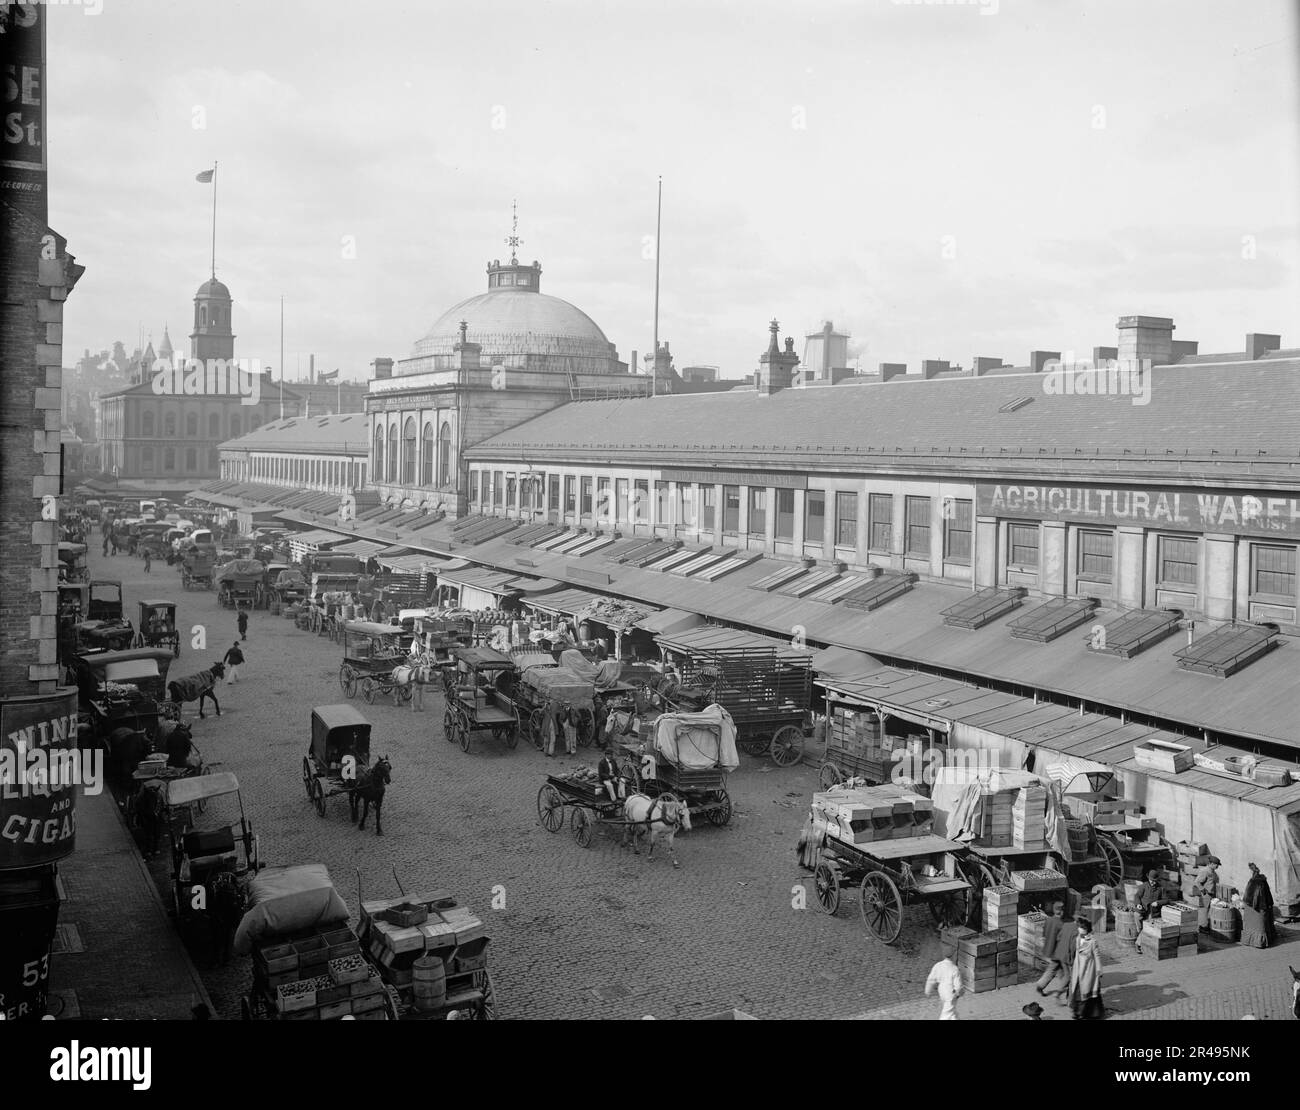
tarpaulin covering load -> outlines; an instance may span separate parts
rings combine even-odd
[[[594,709],[593,700],[594,693],[591,681],[563,667],[546,667],[538,666],[530,668],[522,674],[522,681],[546,698],[577,708]]]
[[[246,559],[236,559],[227,563],[220,568],[217,576],[219,582],[254,582],[261,581],[265,573],[265,565],[258,560]]]
[[[931,790],[931,797],[934,803],[934,830],[937,835],[955,839],[964,832],[981,828],[983,796],[1030,787],[1042,787],[1045,792],[1044,837],[1048,850],[1055,851],[1067,862],[1071,859],[1062,806],[1060,783],[1027,772],[992,769],[976,770],[957,767],[948,767],[940,770]]]
[[[700,712],[663,714],[655,720],[655,751],[669,761],[685,768],[701,769],[717,767],[727,771],[735,770],[739,765],[736,743],[736,730],[730,714],[722,707],[715,704]]]
[[[594,686],[598,673],[598,668],[588,660],[579,650],[570,648],[562,652],[559,661],[560,666],[584,678],[589,684]]]
[[[306,581],[301,571],[295,568],[280,571],[275,583],[277,588],[285,588],[297,586],[302,587],[306,587]]]
[[[327,868],[322,864],[304,864],[290,867],[270,867],[258,873],[249,886],[247,910],[237,930],[233,945],[234,953],[242,956],[251,953],[254,944],[264,937],[272,937],[309,929],[348,923],[350,910],[333,886]]]

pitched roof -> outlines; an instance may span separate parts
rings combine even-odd
[[[224,442],[219,446],[224,450],[286,450],[328,454],[343,453],[346,445],[348,454],[367,455],[369,445],[368,416],[362,412],[279,419],[265,423],[255,430],[242,436]]]

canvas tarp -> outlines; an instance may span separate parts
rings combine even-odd
[[[265,566],[260,560],[246,559],[235,559],[222,566],[218,572],[217,579],[219,583],[253,583],[262,581],[265,571]]]
[[[294,568],[280,570],[275,582],[276,587],[281,589],[293,587],[306,588],[306,581],[300,569]]]
[[[655,722],[655,750],[660,756],[681,767],[696,769],[719,767],[727,771],[737,769],[739,762],[736,746],[736,730],[730,714],[721,706],[714,704],[700,712],[663,714]]]
[[[930,792],[934,805],[934,833],[954,840],[965,831],[979,829],[981,821],[982,797],[992,793],[1016,790],[1030,786],[1042,787],[1045,791],[1044,834],[1048,849],[1057,853],[1068,863],[1071,857],[1062,808],[1060,783],[1027,772],[992,769],[981,770],[958,767],[947,767],[940,770]]]
[[[347,924],[351,912],[332,884],[327,868],[322,864],[304,864],[290,867],[270,867],[260,871],[250,884],[248,894],[248,908],[237,930],[233,947],[234,953],[241,956],[250,954],[254,945],[261,940],[304,930]]]
[[[521,680],[545,698],[568,705],[576,709],[594,709],[593,700],[594,693],[591,681],[563,667],[534,666],[523,672]]]

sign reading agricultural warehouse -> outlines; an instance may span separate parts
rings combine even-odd
[[[1249,535],[1276,534],[1300,537],[1300,499],[1265,493],[1249,494],[1149,488],[1116,489],[1073,485],[1051,486],[995,484],[977,484],[977,515],[1004,518],[1040,519],[1081,524],[1089,523]]]

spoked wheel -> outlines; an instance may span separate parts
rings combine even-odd
[[[738,747],[748,755],[761,756],[766,753],[771,743],[771,739],[767,734],[759,733],[749,733],[738,739]]]
[[[456,716],[453,710],[449,708],[444,712],[444,731],[445,737],[448,742],[454,742],[456,738],[455,734],[456,730]]]
[[[570,819],[570,826],[576,841],[583,848],[589,847],[592,839],[594,822],[588,810],[580,807],[576,807],[571,810]]]
[[[656,796],[656,801],[664,803],[679,803],[686,804],[677,795],[670,791],[660,791]]]
[[[355,675],[349,664],[345,663],[341,665],[339,672],[339,683],[342,690],[347,697],[351,698],[355,692]]]
[[[623,778],[627,780],[631,793],[642,793],[643,785],[637,761],[629,757],[624,759],[620,765],[620,771]]]
[[[552,785],[547,783],[540,789],[537,800],[537,807],[540,824],[550,832],[557,832],[563,826],[564,800],[558,790]]]
[[[841,887],[838,869],[825,860],[818,863],[814,873],[814,893],[817,906],[820,911],[828,915],[834,915],[838,910],[841,898]]]
[[[376,698],[376,683],[374,679],[368,677],[361,680],[361,692],[364,699],[367,704],[373,704]]]
[[[863,923],[867,930],[887,945],[897,940],[902,928],[902,901],[898,890],[892,879],[882,871],[872,871],[865,875],[860,886],[859,910]]]
[[[969,915],[970,890],[927,900],[927,906],[935,923],[940,928],[965,925]]]
[[[543,708],[537,708],[532,711],[529,717],[529,730],[534,744],[540,751],[544,743],[544,730],[545,714]]]
[[[466,715],[462,713],[457,713],[457,738],[462,751],[468,753],[471,747],[472,739],[471,723]]]
[[[482,987],[483,999],[476,1013],[477,1020],[495,1020],[497,1016],[497,1002],[494,988],[489,971],[484,970]]]
[[[505,731],[504,739],[507,747],[512,750],[516,749],[519,742],[520,724],[517,722]]]
[[[1105,863],[1101,867],[1103,871],[1103,882],[1107,885],[1114,886],[1121,882],[1123,875],[1123,857],[1117,844],[1108,835],[1100,834],[1096,836],[1100,853],[1105,859]]]
[[[319,816],[324,817],[326,813],[326,798],[323,785],[318,778],[313,783],[313,801],[317,812]]]
[[[577,725],[577,745],[581,748],[587,748],[591,746],[594,740],[595,734],[595,720],[585,719]]]
[[[728,824],[732,816],[732,804],[728,792],[724,789],[709,797],[709,801],[714,803],[716,807],[711,809],[707,812],[707,820],[716,827],[722,827]]]
[[[315,780],[314,770],[309,757],[304,757],[302,765],[302,772],[305,789],[309,800],[313,795],[313,784]]]
[[[778,766],[785,767],[798,763],[802,756],[805,738],[802,729],[796,725],[787,725],[777,730],[771,741],[770,749],[773,760]]]
[[[844,776],[838,767],[832,762],[827,761],[822,764],[819,773],[819,782],[823,791],[827,791],[844,780]]]
[[[454,675],[452,669],[444,669],[441,674],[444,697],[449,699],[453,696],[455,687]]]

